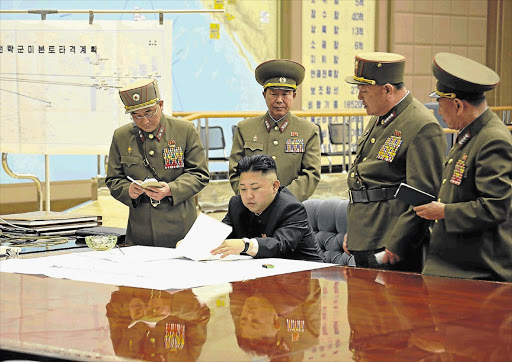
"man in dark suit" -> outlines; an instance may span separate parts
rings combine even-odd
[[[230,200],[227,213],[222,222],[234,227],[232,233],[219,247],[212,250],[212,254],[219,254],[223,257],[228,255],[245,253],[256,258],[269,258],[273,257],[317,261],[323,261],[318,255],[312,231],[308,222],[306,210],[301,202],[285,187],[281,187],[277,175],[277,167],[275,162],[270,156],[262,154],[243,157],[237,164],[236,171],[239,177],[239,195],[233,196]]]

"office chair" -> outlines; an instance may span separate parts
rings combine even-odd
[[[325,146],[323,142],[323,134],[322,129],[320,124],[316,124],[318,128],[319,132],[321,156],[325,156],[327,159],[329,164],[328,169],[329,167],[329,173],[332,173],[332,161],[329,154],[325,149]]]
[[[307,213],[308,221],[313,231],[315,241],[318,253],[324,262],[344,265],[355,266],[355,261],[353,255],[346,254],[343,249],[343,244],[344,236],[347,231],[347,209],[349,201],[342,199],[327,199],[323,200],[317,199],[310,199],[302,201]]]
[[[209,126],[208,129],[208,162],[229,162],[229,158],[226,154],[225,149],[225,140],[223,130],[221,126]],[[206,149],[206,131],[205,127],[201,127],[200,132],[201,141]],[[214,156],[210,155],[210,151],[215,151],[218,150],[222,150],[222,156]]]
[[[329,142],[330,141],[327,153],[330,156],[343,156],[342,163],[344,169],[347,165],[345,158],[351,151],[350,134],[350,128],[348,123],[343,122],[343,123],[328,123],[329,138]],[[333,146],[337,146],[341,144],[342,150],[340,151],[335,151]]]

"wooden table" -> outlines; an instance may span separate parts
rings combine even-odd
[[[0,273],[0,343],[2,357],[45,358],[55,357],[71,360],[157,360],[242,361],[274,359],[296,361],[460,361],[465,360],[506,361],[512,360],[512,283],[500,283],[421,276],[416,274],[341,267],[332,267],[309,272],[301,272],[202,288],[177,291],[162,291],[80,282],[27,275]]]

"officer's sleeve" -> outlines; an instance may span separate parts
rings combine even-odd
[[[321,157],[319,132],[318,127],[315,126],[315,131],[312,133],[305,146],[305,151],[302,160],[302,169],[298,177],[290,183],[287,187],[299,201],[303,201],[309,198],[314,192],[320,180],[321,170]]]
[[[239,177],[240,176],[236,175],[235,169],[240,159],[245,156],[244,145],[244,141],[240,131],[239,127],[237,127],[235,134],[233,138],[232,147],[229,160],[229,178],[231,186],[236,196],[239,192]]]
[[[122,166],[120,153],[116,135],[119,131],[115,130],[110,147],[106,178],[105,182],[111,193],[114,198],[124,204],[130,206],[134,202],[129,195],[129,187],[131,182],[127,179]]]
[[[201,191],[209,182],[209,174],[208,167],[203,146],[200,140],[199,134],[191,121],[187,131],[186,138],[187,136],[186,148],[184,151],[184,173],[168,184],[172,194],[173,204],[175,205],[189,199]]]
[[[486,143],[478,152],[475,162],[475,185],[478,197],[474,200],[445,205],[445,223],[447,232],[460,233],[465,233],[480,230],[503,223],[511,211],[512,189],[512,144],[504,139],[496,138]]]
[[[446,152],[446,137],[440,125],[436,123],[428,123],[421,128],[418,132],[408,148],[406,159],[406,183],[416,188],[433,195],[438,195],[441,181],[444,160]],[[418,243],[423,240],[428,231],[429,221],[418,217],[410,205],[405,212],[398,218],[390,234],[386,235],[385,243],[387,249],[398,255],[403,257],[403,251],[407,243]]]

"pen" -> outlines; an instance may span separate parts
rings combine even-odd
[[[120,251],[122,254],[125,254],[119,246],[119,245],[116,244],[116,246]]]
[[[135,183],[140,186],[142,186],[140,183],[131,177],[129,176],[127,176],[128,180],[129,180]]]

